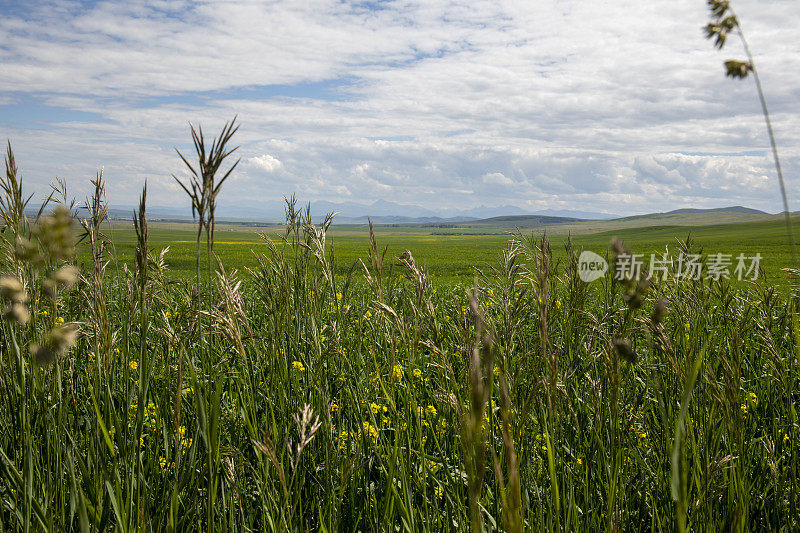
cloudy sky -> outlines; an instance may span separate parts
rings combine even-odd
[[[241,127],[236,137],[242,162],[220,197],[229,206],[296,193],[303,200],[370,202],[380,199],[432,208],[463,209],[479,206],[515,205],[527,210],[574,209],[630,214],[684,207],[712,207],[739,204],[775,212],[781,209],[778,185],[753,80],[733,81],[724,77],[722,61],[743,56],[737,40],[718,52],[700,31],[708,18],[704,0],[369,1],[174,1],[170,0],[70,1],[0,0],[0,136],[10,139],[28,189],[42,193],[56,176],[66,179],[75,195],[85,195],[87,180],[104,166],[111,203],[132,206],[146,177],[154,204],[172,205],[186,202],[170,174],[184,175],[174,148],[190,151],[189,120],[214,134],[237,113]],[[795,210],[800,206],[800,37],[800,3],[796,0],[734,0],[734,6],[742,22],[764,84]]]

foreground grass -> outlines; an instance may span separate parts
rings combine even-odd
[[[574,261],[579,251],[518,235],[511,243],[469,237],[462,245],[443,249],[440,242],[383,238],[374,246],[357,236],[349,248],[314,225],[296,218],[275,245],[259,244],[255,256],[242,244],[217,243],[217,274],[196,280],[167,273],[195,268],[178,234],[138,236],[138,250],[150,249],[150,259],[122,270],[131,247],[117,231],[109,270],[84,265],[81,282],[52,300],[38,291],[52,271],[10,260],[4,267],[25,276],[32,319],[25,325],[3,321],[0,371],[0,529],[289,530],[372,530],[589,529],[744,529],[797,530],[798,524],[797,311],[790,299],[766,285],[667,279],[648,286],[605,280],[586,285],[577,278]],[[47,364],[34,364],[28,351],[64,322],[81,328],[76,345]],[[472,302],[458,277],[469,262],[481,271]],[[429,279],[420,268],[423,258],[442,279]],[[162,263],[153,251],[169,241],[171,248]],[[252,267],[246,275],[224,270],[234,265]],[[396,258],[407,247],[416,259]]]

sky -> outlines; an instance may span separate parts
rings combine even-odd
[[[745,56],[736,38],[720,52],[702,35],[708,16],[704,0],[554,0],[294,1],[218,0],[36,1],[0,0],[0,135],[11,142],[27,191],[42,196],[56,177],[66,180],[70,193],[81,199],[98,169],[103,168],[111,204],[134,205],[146,178],[152,205],[190,205],[171,175],[187,176],[175,149],[191,153],[189,121],[213,136],[237,114],[240,127],[234,139],[241,162],[219,195],[222,206],[252,205],[294,194],[303,201],[372,202],[379,200],[418,205],[438,212],[509,204],[526,210],[571,209],[628,215],[688,207],[740,205],[776,212],[782,210],[777,179],[754,82],[725,79],[722,61]],[[800,209],[800,38],[800,3],[796,0],[733,0],[762,79],[784,167],[792,209]]]

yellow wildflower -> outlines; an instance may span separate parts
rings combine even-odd
[[[437,485],[434,488],[434,492],[436,496],[438,499],[442,499],[443,495],[443,490],[441,486]]]
[[[437,413],[437,412],[436,408],[432,405],[428,405],[426,409],[426,413],[427,415],[432,417],[436,417]]]
[[[398,381],[402,380],[404,376],[404,371],[402,366],[398,364],[393,367],[392,373],[392,377]]]
[[[292,367],[299,372],[301,372],[305,371],[305,368],[302,362],[298,361],[293,361],[292,363]]]
[[[371,438],[372,440],[376,440],[378,435],[377,429],[368,422],[366,420],[363,424],[363,430],[362,434],[367,437]]]
[[[134,361],[130,361],[129,364],[129,366],[130,370],[135,371],[137,370],[138,366],[138,362]]]
[[[758,405],[758,399],[757,395],[753,392],[749,392],[747,396],[747,400],[751,405],[756,406]]]
[[[339,407],[338,404],[334,403],[332,405],[331,403],[330,410],[332,412],[337,412],[339,411]]]
[[[167,473],[167,474],[171,473],[172,469],[172,463],[167,461],[164,457],[160,457],[159,460],[159,464],[163,472]]]

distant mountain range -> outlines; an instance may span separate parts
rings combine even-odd
[[[531,212],[512,205],[490,207],[484,206],[467,209],[444,209],[438,212],[420,206],[400,204],[384,200],[379,200],[369,204],[350,202],[340,202],[319,201],[311,203],[311,214],[314,219],[320,219],[330,212],[337,213],[336,220],[337,224],[365,224],[370,220],[376,224],[420,224],[430,226],[511,226],[524,228],[537,227],[545,225],[596,220],[633,220],[645,217],[668,217],[688,214],[733,213],[752,215],[768,215],[764,211],[740,206],[733,206],[707,209],[683,208],[667,212],[623,217],[615,214],[578,210],[561,210],[549,209]],[[246,201],[221,204],[217,211],[217,221],[273,223],[283,221],[285,203],[274,201],[263,202]],[[148,217],[152,220],[192,220],[192,213],[188,207],[154,205],[148,207]],[[109,206],[109,217],[116,219],[131,219],[134,208],[123,206]],[[302,203],[298,207],[306,207]]]
[[[483,206],[466,209],[444,209],[437,211],[414,205],[401,204],[383,200],[378,200],[372,203],[315,201],[311,203],[311,214],[315,219],[324,217],[328,213],[337,212],[336,221],[341,224],[357,224],[366,223],[370,218],[375,224],[452,223],[486,219],[501,216],[536,216],[563,217],[594,220],[605,220],[619,218],[616,214],[576,210],[559,210],[549,209],[533,212],[511,205],[493,206]],[[285,203],[276,201],[255,202],[250,200],[236,202],[221,202],[217,210],[217,219],[222,220],[242,222],[279,222],[283,220]],[[148,216],[154,220],[176,220],[191,219],[192,215],[189,207],[153,205],[147,208]],[[108,214],[115,219],[128,219],[132,217],[133,206],[111,205]],[[298,208],[306,205],[298,203]]]
[[[770,214],[763,211],[741,206],[731,206],[727,207],[703,209],[691,208],[683,208],[674,210],[667,212],[661,212],[623,217],[619,220],[632,220],[645,217],[652,217],[657,216],[668,217],[673,215],[696,214],[721,213],[735,213],[753,215],[766,215]]]

